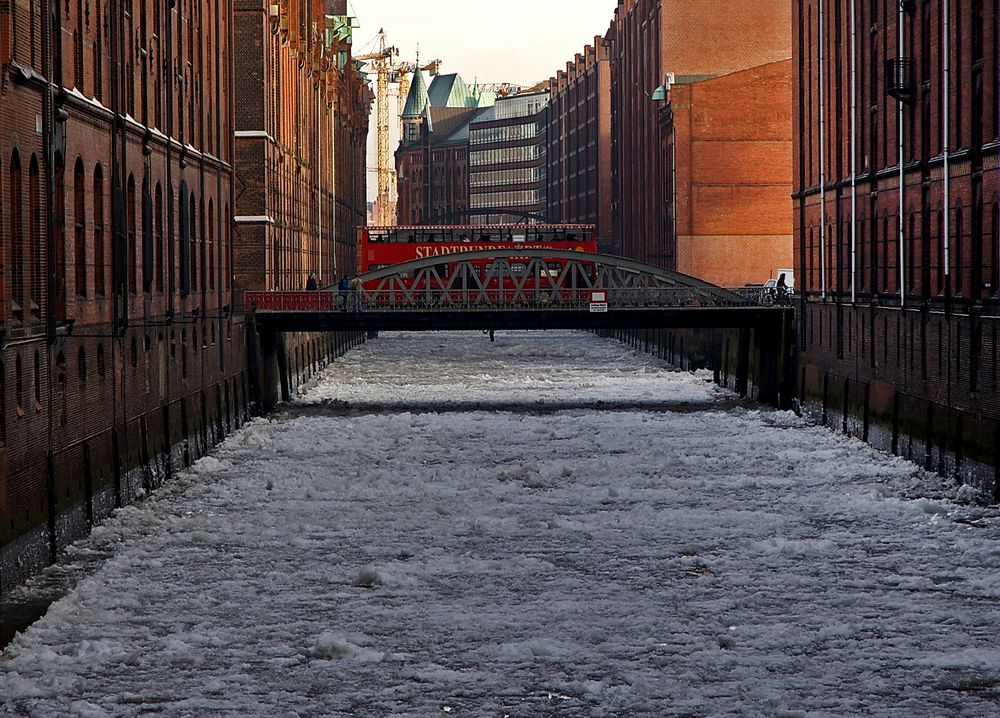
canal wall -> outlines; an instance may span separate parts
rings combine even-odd
[[[270,384],[264,383],[251,367],[263,367],[265,360],[258,351],[260,340],[248,323],[246,340],[235,345],[249,348],[235,371],[214,382],[119,420],[109,414],[100,430],[82,439],[67,443],[44,457],[45,491],[43,506],[23,517],[8,517],[0,546],[0,595],[51,564],[66,547],[87,534],[120,507],[125,506],[170,481],[176,473],[188,467],[252,417],[268,412],[282,396],[288,398],[317,372],[366,338],[363,334],[292,334],[282,338],[280,351],[272,358],[281,364],[268,374]]]
[[[774,338],[754,330],[621,330],[602,333],[686,370],[710,369],[717,383],[755,401],[794,410],[825,425],[976,490],[979,500],[1000,503],[1000,345],[1000,318],[971,312],[946,314],[919,307],[909,310],[875,307],[853,308],[837,316],[833,306],[825,317],[813,306],[808,317],[797,316],[791,357],[777,357],[768,349]],[[745,370],[741,369],[740,346],[751,346]],[[775,361],[780,363],[777,397],[774,392]],[[840,324],[846,328],[840,339],[830,329]]]

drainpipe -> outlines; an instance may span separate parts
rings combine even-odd
[[[852,304],[856,302],[856,271],[857,267],[856,258],[857,248],[856,237],[857,223],[856,219],[857,209],[857,71],[856,38],[857,34],[856,13],[856,0],[851,0],[850,14],[851,32],[851,62],[850,66],[851,84],[851,112],[850,125],[851,141],[850,145],[851,159],[851,271],[851,300]]]
[[[899,204],[898,231],[899,253],[899,290],[901,307],[905,306],[905,255],[904,180],[904,102],[901,96],[898,100],[898,156],[899,166],[898,189]],[[901,2],[898,9],[898,56],[900,64],[899,73],[902,78],[902,64],[905,53],[904,22],[904,9]]]
[[[943,163],[944,185],[944,213],[943,242],[946,303],[950,298],[951,287],[950,268],[950,119],[950,100],[951,78],[950,49],[950,0],[943,0],[943,116]]]
[[[825,104],[824,76],[825,70],[824,62],[825,58],[824,49],[824,0],[819,0],[819,162],[820,196],[820,294],[821,298],[826,299],[826,242],[825,229],[826,225],[825,206]]]

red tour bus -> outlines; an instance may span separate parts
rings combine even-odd
[[[362,227],[359,232],[357,266],[360,274],[412,260],[491,249],[549,249],[593,253],[598,252],[594,225],[560,224],[536,224],[532,225],[483,225]],[[491,279],[492,263],[487,258],[472,262],[479,270],[481,281],[491,288],[499,289],[496,279]],[[561,266],[557,259],[547,263],[550,276],[557,277]],[[527,258],[523,265],[515,258],[510,260],[512,272],[527,267]],[[446,268],[445,275],[451,272]]]

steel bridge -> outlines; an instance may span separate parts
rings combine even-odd
[[[374,333],[380,331],[555,329],[607,330],[738,329],[735,374],[737,392],[746,396],[752,383],[759,400],[786,407],[795,393],[793,310],[786,306],[765,306],[759,294],[744,295],[678,273],[615,256],[524,247],[463,252],[458,245],[429,246],[437,255],[390,266],[358,276],[360,288],[344,292],[333,286],[311,291],[247,292],[243,301],[254,330],[250,334],[251,375],[255,393],[266,409],[291,396],[283,336],[288,332],[319,332]],[[724,331],[708,339],[719,344],[712,352],[721,356]]]
[[[356,331],[473,329],[477,330],[506,329],[717,328],[753,328],[781,322],[787,308],[764,306],[760,301],[676,272],[618,257],[570,251],[524,248],[460,252],[453,246],[441,246],[441,254],[379,269],[359,276],[360,289],[343,292],[333,286],[314,291],[247,292],[244,306],[253,316],[259,330],[284,331]]]

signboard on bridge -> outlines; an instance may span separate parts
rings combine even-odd
[[[591,313],[605,313],[608,311],[607,292],[602,290],[601,291],[591,290],[590,304],[589,308]]]

